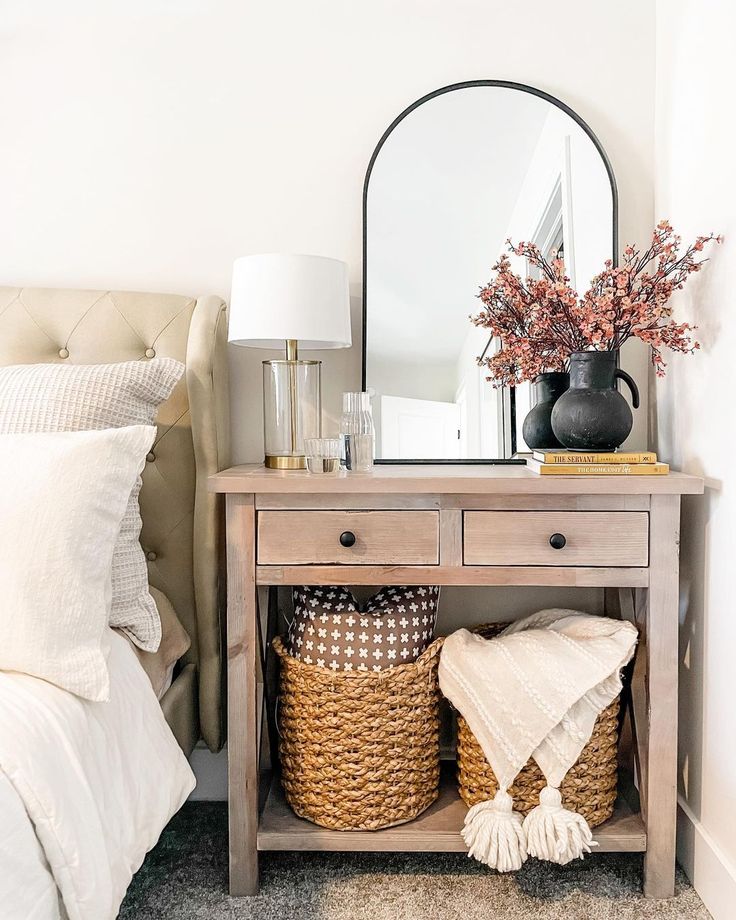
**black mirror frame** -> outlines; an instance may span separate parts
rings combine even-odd
[[[538,88],[525,84],[501,80],[474,80],[447,85],[421,97],[401,112],[392,122],[381,137],[373,152],[368,165],[363,186],[363,239],[362,246],[363,268],[362,313],[362,389],[366,390],[367,328],[367,200],[369,182],[374,164],[386,140],[399,123],[421,105],[434,98],[456,90],[482,86],[496,87],[516,90],[534,95],[556,106],[573,119],[585,132],[596,148],[604,164],[610,182],[612,198],[612,259],[615,266],[618,260],[618,192],[612,165],[606,152],[598,138],[586,122],[564,102]],[[522,458],[477,459],[411,459],[407,460],[393,459],[375,459],[375,464],[454,465],[523,465],[526,461]],[[509,418],[504,412],[503,425],[509,424],[512,455],[516,451],[515,391],[510,387]]]

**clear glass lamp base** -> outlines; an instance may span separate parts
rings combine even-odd
[[[270,469],[285,470],[306,470],[305,440],[321,436],[321,366],[319,361],[291,359],[263,361],[263,371],[265,466]]]

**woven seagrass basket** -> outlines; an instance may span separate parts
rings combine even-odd
[[[278,717],[280,740],[281,781],[287,801],[297,815],[332,830],[373,830],[408,822],[425,810],[439,795],[439,693],[437,669],[442,639],[436,639],[416,661],[378,672],[337,672],[292,658],[279,637],[272,643],[281,665]]]
[[[611,818],[617,793],[617,757],[619,726],[619,699],[617,699],[599,715],[590,739],[577,761],[564,778],[560,787],[563,806],[582,815],[592,828]],[[468,807],[494,796],[499,786],[492,769],[464,718],[458,714],[457,765],[460,796]],[[547,783],[535,760],[530,759],[518,775],[509,790],[515,809],[525,815],[539,803],[539,793]],[[492,638],[504,628],[506,624],[490,624],[473,630],[485,638]]]

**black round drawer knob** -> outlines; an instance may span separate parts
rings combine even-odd
[[[340,544],[344,547],[351,547],[356,543],[356,538],[354,533],[350,531],[345,531],[340,535],[339,540]]]
[[[550,536],[549,540],[550,546],[554,549],[559,550],[565,547],[566,543],[566,538],[563,534],[559,533],[555,533]]]

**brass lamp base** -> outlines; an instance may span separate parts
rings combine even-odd
[[[306,469],[306,458],[302,456],[265,455],[264,466],[269,469],[286,470],[295,470]]]

